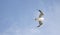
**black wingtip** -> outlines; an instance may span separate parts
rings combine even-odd
[[[41,25],[37,26],[37,27],[41,27],[39,26]]]
[[[41,12],[41,10],[38,11]]]
[[[40,12],[42,11],[37,9],[35,10],[38,10]]]

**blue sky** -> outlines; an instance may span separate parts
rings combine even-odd
[[[60,19],[59,21],[60,17],[60,11],[59,13],[60,9],[60,0],[0,0],[0,35],[60,35],[59,31],[60,33]],[[43,11],[45,15],[44,17],[45,19],[43,23],[42,27],[38,28],[35,27],[38,25],[38,22],[35,21],[34,18],[38,17],[38,11],[35,9],[39,9]]]

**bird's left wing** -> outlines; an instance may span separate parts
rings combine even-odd
[[[40,13],[39,18],[43,16],[44,14],[40,9],[39,11]]]

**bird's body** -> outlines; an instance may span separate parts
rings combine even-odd
[[[38,18],[35,18],[35,20],[39,22],[39,25],[36,27],[40,27],[43,23],[41,22],[45,19],[41,16],[45,15],[40,11],[42,10],[39,10],[40,14]]]
[[[43,21],[45,19],[42,17],[40,18],[35,18],[36,21]]]

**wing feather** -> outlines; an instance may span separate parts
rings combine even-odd
[[[42,21],[39,21],[39,25],[36,27],[39,27],[43,24]]]
[[[43,16],[44,15],[42,11],[40,9],[39,11],[40,13],[39,18]]]

